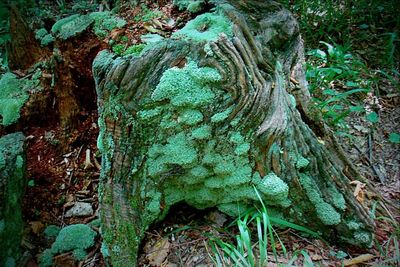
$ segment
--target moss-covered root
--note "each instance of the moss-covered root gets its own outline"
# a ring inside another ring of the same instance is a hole
[[[20,245],[23,228],[23,224],[21,207],[25,184],[26,184],[24,175],[25,171],[25,159],[24,144],[25,138],[22,133],[13,133],[0,138],[0,249],[0,266],[14,266],[17,262],[20,256]]]
[[[46,249],[42,254],[40,258],[40,266],[43,267],[53,266],[53,257],[60,253],[68,252],[72,252],[74,257],[78,261],[83,261],[87,255],[86,249],[90,248],[94,245],[97,234],[95,231],[90,228],[90,226],[83,224],[73,224],[75,225],[70,225],[62,229],[59,232],[55,241],[50,249]]]

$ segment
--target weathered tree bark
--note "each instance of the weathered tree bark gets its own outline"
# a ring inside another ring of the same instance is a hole
[[[67,147],[69,137],[72,131],[79,128],[81,116],[96,110],[96,96],[91,67],[94,58],[99,51],[107,45],[99,41],[95,35],[91,32],[90,27],[79,33],[70,37],[66,40],[58,38],[48,46],[41,47],[34,34],[25,21],[22,15],[23,11],[19,11],[16,6],[12,6],[10,14],[10,28],[11,40],[7,45],[9,64],[10,70],[19,70],[24,74],[36,64],[44,74],[40,78],[43,90],[30,92],[30,97],[21,111],[21,117],[16,125],[12,125],[6,132],[11,132],[15,129],[19,130],[28,125],[59,124],[63,130],[63,136],[59,136],[62,146]]]
[[[20,244],[21,242],[24,226],[22,218],[22,200],[25,189],[26,182],[25,177],[25,137],[21,132],[7,135],[0,138],[0,248],[0,266],[15,266],[21,254]]]
[[[7,45],[7,49],[9,62],[9,68],[13,70],[18,70],[16,69],[24,70],[28,69],[32,65],[43,57],[44,51],[40,46],[35,38],[34,33],[30,29],[23,19],[18,9],[15,5],[12,5],[10,11],[10,28],[11,42]]]
[[[270,1],[245,1],[231,0],[218,4],[218,12],[199,16],[169,39],[155,44],[139,56],[118,58],[106,51],[101,52],[95,60],[93,67],[98,96],[100,133],[98,145],[103,154],[100,195],[102,228],[104,240],[108,247],[114,266],[133,266],[136,262],[137,252],[145,231],[151,223],[164,217],[174,203],[185,202],[197,208],[216,207],[229,214],[238,214],[249,206],[259,203],[256,189],[268,207],[286,219],[320,232],[329,240],[369,246],[374,224],[365,208],[353,196],[349,182],[360,177],[341,149],[332,133],[318,117],[318,112],[309,109],[310,98],[303,70],[303,44],[297,23],[291,14],[277,3]]]

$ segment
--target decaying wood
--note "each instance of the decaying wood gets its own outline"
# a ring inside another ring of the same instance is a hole
[[[310,99],[303,67],[304,60],[303,45],[297,22],[291,14],[277,3],[270,1],[227,1],[231,6],[223,6],[223,13],[233,24],[233,37],[229,38],[222,33],[217,40],[208,42],[213,56],[207,56],[204,51],[204,43],[190,42],[183,40],[168,40],[151,49],[139,57],[118,58],[111,62],[105,62],[94,67],[101,121],[102,141],[109,146],[103,150],[102,180],[100,196],[102,221],[105,241],[109,248],[114,266],[134,265],[141,240],[145,231],[151,223],[165,215],[169,208],[164,201],[165,194],[163,185],[172,179],[178,179],[185,172],[180,168],[172,169],[156,180],[146,176],[146,152],[159,128],[149,125],[138,125],[133,122],[142,106],[146,104],[165,71],[175,66],[181,69],[188,58],[199,62],[199,66],[217,69],[221,76],[220,87],[232,98],[222,107],[215,107],[214,111],[234,107],[226,123],[215,130],[215,137],[226,135],[226,128],[251,135],[251,148],[249,155],[254,171],[264,176],[271,172],[283,179],[288,186],[290,203],[304,214],[303,219],[284,208],[280,209],[286,218],[320,232],[327,238],[337,239],[338,235],[350,241],[354,233],[349,224],[354,221],[361,232],[366,233],[372,232],[374,224],[366,208],[354,198],[350,181],[361,178],[338,144],[332,132],[318,117],[318,112],[309,108]],[[313,185],[327,203],[331,203],[327,188],[334,187],[344,198],[347,207],[340,212],[341,222],[334,225],[323,223],[313,207],[311,198],[300,178],[305,174],[312,179]],[[161,192],[160,215],[149,221],[146,209],[149,204],[144,195],[152,190]],[[293,165],[292,153],[306,157],[309,162],[306,171]],[[118,99],[118,115],[105,112],[110,105],[110,99]],[[240,124],[227,126],[236,119],[240,119]],[[274,145],[282,149],[277,152],[271,152]],[[291,98],[291,94],[295,99],[295,104]]]

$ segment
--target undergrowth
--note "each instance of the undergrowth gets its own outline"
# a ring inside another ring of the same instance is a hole
[[[321,42],[325,47],[325,49],[315,49],[311,50],[307,53],[308,57],[306,68],[306,73],[310,91],[313,96],[315,107],[321,111],[325,120],[330,126],[336,128],[339,132],[343,132],[348,128],[345,119],[352,113],[366,113],[361,100],[365,97],[368,92],[371,92],[373,82],[371,76],[370,71],[362,61],[354,57],[348,50],[348,48],[338,45],[334,46],[325,42]]]
[[[247,267],[256,267],[269,266],[269,264],[277,264],[277,266],[294,266],[301,254],[303,266],[314,266],[313,262],[306,250],[297,250],[292,252],[290,256],[284,244],[281,240],[277,231],[275,231],[275,227],[286,228],[292,229],[316,238],[321,238],[318,234],[305,227],[297,225],[282,219],[270,216],[267,209],[262,200],[256,189],[256,191],[260,201],[261,207],[250,210],[245,214],[235,220],[239,233],[233,238],[236,242],[235,246],[231,241],[224,241],[218,237],[211,238],[210,243],[212,256],[210,255],[213,260],[215,266],[220,267],[230,266]],[[278,263],[285,259],[286,263]],[[252,233],[255,233],[255,237],[252,237]]]

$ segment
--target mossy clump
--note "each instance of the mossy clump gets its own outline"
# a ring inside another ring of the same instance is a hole
[[[89,16],[94,22],[93,30],[96,35],[101,38],[102,38],[106,37],[108,33],[114,29],[119,29],[125,26],[127,22],[123,19],[116,16],[109,11],[104,11],[102,12],[93,12],[89,14]]]
[[[153,93],[151,97],[153,101],[169,100],[171,104],[176,107],[199,107],[211,102],[214,99],[215,95],[209,86],[209,84],[220,80],[221,78],[220,74],[214,69],[207,67],[199,68],[195,62],[189,61],[185,68],[179,68],[175,67],[165,71],[159,83]]]
[[[147,137],[155,141],[148,150],[146,168],[147,174],[155,182],[165,176],[174,177],[164,184],[163,190],[167,207],[183,200],[196,208],[204,208],[223,204],[220,208],[233,207],[236,202],[241,201],[246,208],[257,198],[252,181],[252,168],[249,158],[249,153],[251,145],[245,137],[238,132],[226,133],[233,138],[228,142],[217,134],[214,138],[212,133],[221,129],[221,124],[212,123],[214,114],[211,107],[217,100],[229,101],[224,92],[217,84],[221,77],[217,70],[209,67],[199,67],[196,62],[189,59],[186,65],[182,68],[173,67],[164,72],[159,83],[151,94],[148,104],[151,108],[139,110],[136,119],[145,125],[154,125],[154,127],[161,127],[162,131],[155,131],[153,137]],[[157,191],[152,193],[147,192],[147,207],[154,206],[151,217],[156,219],[160,203]],[[214,122],[222,123],[232,113],[232,108],[228,107],[215,114],[222,118]],[[233,208],[228,214],[237,214]],[[149,208],[145,209],[150,213]]]
[[[179,10],[186,10],[192,13],[196,13],[202,10],[203,5],[204,7],[205,1],[203,0],[173,0],[173,4],[178,7]]]
[[[35,38],[39,41],[40,41],[41,46],[46,46],[51,43],[54,42],[55,38],[51,35],[53,34],[48,33],[46,29],[45,28],[41,28],[41,29],[36,30],[35,34]]]
[[[201,42],[206,41],[210,41],[217,40],[220,34],[224,34],[229,37],[233,37],[232,26],[231,21],[223,15],[215,13],[205,13],[188,22],[182,29],[176,32],[171,36],[174,38],[181,38],[189,40]]]
[[[86,30],[94,21],[94,20],[91,16],[87,15],[83,15],[75,14],[57,21],[52,27],[51,32],[53,34],[57,37],[62,39],[65,40],[82,32]]]
[[[22,133],[12,133],[4,136],[0,138],[0,158],[2,162],[0,169],[0,255],[0,266],[8,266],[6,262],[15,262],[21,256],[20,245],[24,226],[22,218],[22,211],[21,206],[24,193],[24,188],[26,184],[25,173],[25,167],[24,144],[25,138]]]
[[[288,198],[289,188],[287,184],[273,172],[271,172],[261,179],[259,183],[257,183],[257,189],[265,196],[268,205],[274,205],[283,204]]]
[[[48,225],[44,231],[45,237],[48,238],[53,238],[57,237],[58,233],[59,235],[60,230],[61,230],[59,226],[53,225],[49,225],[49,227]]]
[[[308,160],[302,156],[300,156],[297,161],[296,164],[296,168],[300,170],[301,169],[306,168],[309,164],[310,163],[309,160]]]
[[[124,51],[122,55],[126,56],[129,55],[138,56],[142,52],[146,45],[144,44],[135,44],[130,46]]]
[[[83,260],[87,254],[86,250],[94,245],[96,235],[98,234],[87,225],[83,224],[73,224],[61,229],[55,241],[50,249],[45,250],[40,258],[41,266],[52,266],[52,260],[53,256],[64,252],[68,252],[72,251],[75,259],[78,260]]]
[[[315,206],[318,218],[322,221],[323,224],[328,225],[338,225],[341,221],[341,216],[335,209],[332,205],[326,202],[321,195],[318,189],[313,182],[311,177],[306,174],[300,174],[299,180],[301,184],[305,190],[308,197],[312,204]]]
[[[14,123],[19,119],[20,115],[20,110],[28,99],[29,97],[26,86],[25,80],[17,79],[16,75],[12,73],[5,73],[0,80],[0,115],[1,117],[0,124],[6,126],[10,125]]]

